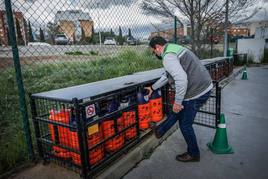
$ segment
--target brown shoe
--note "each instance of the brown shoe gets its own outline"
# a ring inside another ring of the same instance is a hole
[[[189,154],[187,153],[189,152],[186,152],[181,154],[180,154],[176,156],[176,158],[180,157],[184,157]]]
[[[193,156],[189,155],[187,152],[180,155],[177,155],[176,158],[177,161],[186,162],[199,162],[200,160],[200,156]]]

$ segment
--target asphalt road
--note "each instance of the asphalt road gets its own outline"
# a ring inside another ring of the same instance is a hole
[[[106,55],[116,53],[121,50],[123,49],[130,48],[139,49],[143,49],[146,47],[145,45],[131,46],[104,45],[53,45],[51,46],[18,46],[20,58],[21,57],[42,56],[51,56],[56,55],[54,56],[64,55],[66,51],[67,52],[82,51],[80,52],[88,53],[91,51],[97,52],[101,55]],[[12,51],[11,47],[0,47],[0,58],[12,57]]]

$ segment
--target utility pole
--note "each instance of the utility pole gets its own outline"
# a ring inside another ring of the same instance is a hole
[[[177,41],[177,18],[178,17],[174,16],[174,42],[176,45]]]
[[[224,37],[224,54],[225,58],[227,56],[228,42],[228,34],[227,30],[228,26],[228,20],[229,6],[229,0],[226,0],[226,9],[225,7],[226,11],[225,18],[225,22]]]

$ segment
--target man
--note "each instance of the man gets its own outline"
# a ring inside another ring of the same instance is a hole
[[[149,44],[150,48],[157,58],[163,60],[163,65],[166,73],[150,87],[146,87],[149,92],[149,96],[152,94],[153,90],[160,88],[168,83],[169,79],[174,82],[175,94],[175,101],[172,108],[174,110],[162,124],[154,128],[155,133],[157,137],[160,137],[179,120],[180,129],[187,144],[187,152],[176,156],[176,160],[184,162],[196,162],[200,160],[200,153],[197,142],[193,127],[193,123],[198,109],[206,102],[210,95],[213,86],[211,78],[207,70],[201,63],[198,57],[188,49],[176,44],[167,43],[165,39],[159,36],[152,38]]]

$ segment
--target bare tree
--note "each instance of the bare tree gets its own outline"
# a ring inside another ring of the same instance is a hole
[[[40,37],[39,38],[40,42],[45,42],[44,32],[43,31],[41,27],[39,30]]]
[[[50,40],[52,44],[55,44],[55,38],[56,34],[59,34],[60,32],[60,28],[57,24],[52,22],[48,22],[47,26],[49,35],[50,36]]]
[[[223,22],[225,17],[225,0],[144,0],[141,6],[144,12],[145,13],[164,17],[173,18],[175,14],[179,17],[179,21],[181,24],[180,17],[184,17],[190,24],[191,28],[191,49],[199,55],[198,51],[201,47],[202,43],[202,37],[206,36],[207,26],[211,28],[219,29],[219,26],[223,26]],[[249,13],[249,9],[258,1],[256,0],[229,0],[229,11],[228,13],[230,21],[238,20],[252,16],[255,11]]]
[[[17,40],[17,44],[20,45],[25,45],[24,40],[22,35],[20,23],[18,19],[15,19],[16,26]]]

